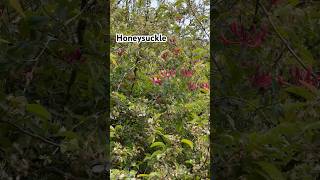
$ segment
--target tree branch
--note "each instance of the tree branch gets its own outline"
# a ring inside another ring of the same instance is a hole
[[[28,131],[24,129],[9,121],[4,120],[0,120],[1,123],[5,123],[10,125],[14,127],[18,130],[24,134],[25,134],[36,139],[40,140],[45,143],[58,147],[60,147],[60,144],[58,144],[52,141],[47,139],[47,138],[41,136]]]

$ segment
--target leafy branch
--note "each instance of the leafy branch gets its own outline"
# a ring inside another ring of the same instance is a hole
[[[264,6],[264,5],[259,2],[259,4],[263,10],[265,14],[267,17],[267,18],[273,29],[276,33],[279,38],[280,38],[283,43],[287,48],[289,51],[295,58],[300,65],[306,70],[308,70],[307,66],[303,63],[303,61],[297,54],[293,49],[288,42],[281,34],[278,30],[276,26],[272,20],[270,15],[269,14],[269,13]],[[318,78],[317,77],[312,71],[312,75],[314,78]]]

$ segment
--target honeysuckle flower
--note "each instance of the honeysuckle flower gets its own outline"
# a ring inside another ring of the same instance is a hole
[[[259,47],[265,38],[267,34],[267,30],[266,26],[262,26],[261,25],[260,30],[258,33],[255,26],[252,27],[251,31],[249,31],[245,30],[244,26],[239,24],[235,22],[232,22],[230,25],[230,30],[232,33],[236,38],[235,40],[230,40],[225,37],[224,34],[221,34],[220,37],[221,42],[225,45],[235,44],[239,44],[247,46],[252,48]]]
[[[209,83],[205,82],[207,83],[201,83],[199,84],[200,88],[207,90],[209,90]]]
[[[192,82],[188,82],[188,89],[191,91],[193,91],[197,89],[198,87],[198,85],[196,83]]]
[[[160,78],[156,77],[152,77],[152,79],[151,79],[153,83],[153,84],[157,85],[161,85],[162,84],[162,80]]]
[[[310,85],[317,86],[319,81],[318,79],[313,77],[312,74],[312,69],[310,66],[307,70],[301,69],[297,67],[292,67],[294,68],[290,68],[289,72],[290,72],[292,80],[292,82],[298,85],[301,85],[306,83]]]
[[[269,88],[270,86],[271,88],[272,82],[272,75],[271,77],[270,73],[263,73],[259,71],[259,68],[257,68],[257,71],[255,75],[251,78],[251,82],[252,86],[253,86],[260,89],[264,89],[264,90]]]
[[[162,78],[166,78],[175,77],[176,73],[176,70],[174,69],[170,69],[172,70],[162,70],[160,71],[160,75]]]
[[[192,77],[193,73],[193,71],[191,70],[183,69],[182,68],[180,72],[183,77]]]

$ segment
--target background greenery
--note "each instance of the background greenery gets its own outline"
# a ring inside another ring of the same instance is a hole
[[[213,29],[211,33],[214,37],[212,59],[219,65],[212,67],[213,89],[214,104],[211,112],[214,129],[213,139],[211,143],[213,162],[212,174],[218,179],[272,179],[276,180],[287,179],[308,179],[312,180],[319,179],[319,152],[320,144],[319,139],[320,117],[319,94],[319,51],[320,45],[319,2],[313,1],[281,0],[257,0],[252,1],[215,1],[211,3],[213,9],[211,19]],[[265,35],[259,34],[265,30]],[[255,43],[260,44],[254,47]]]
[[[106,57],[106,45],[104,41],[106,33],[106,10],[107,1],[93,0],[88,1],[72,0],[68,1],[60,0],[5,0],[0,2],[0,108],[0,179],[103,179],[104,163],[106,159],[105,128],[108,115],[106,111],[107,99],[107,76],[108,72],[105,66],[108,61]]]

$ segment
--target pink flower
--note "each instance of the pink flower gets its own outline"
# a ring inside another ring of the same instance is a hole
[[[192,77],[193,73],[193,71],[192,70],[182,69],[181,72],[180,72],[183,77]]]
[[[318,82],[318,79],[315,79],[312,75],[312,68],[309,67],[307,70],[304,70],[297,67],[293,67],[295,68],[291,68],[290,71],[291,76],[294,83],[299,85],[304,84],[300,82],[304,82],[311,85],[316,86],[317,86]]]
[[[200,85],[200,88],[207,90],[209,90],[209,84],[207,83],[200,83],[199,87]]]
[[[153,77],[152,80],[153,84],[157,85],[161,85],[162,84],[162,80],[161,79],[157,77]]]
[[[191,91],[193,91],[197,89],[198,87],[198,85],[196,83],[190,82],[188,84],[188,89]]]
[[[230,25],[230,30],[233,35],[234,37],[235,35],[236,40],[230,40],[226,38],[223,34],[220,35],[220,39],[221,41],[224,45],[237,44],[245,45],[252,48],[259,47],[265,38],[267,34],[267,30],[266,26],[263,26],[261,27],[259,32],[258,33],[255,26],[253,26],[251,31],[245,30],[244,26],[242,25],[240,25],[236,22],[232,22]]]
[[[175,77],[176,74],[176,70],[172,69],[170,70],[162,70],[160,71],[160,75],[162,78],[166,78]]]

